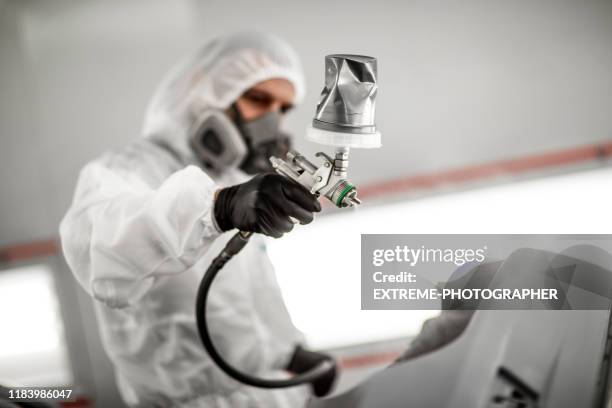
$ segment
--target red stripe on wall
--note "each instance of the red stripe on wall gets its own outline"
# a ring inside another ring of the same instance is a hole
[[[458,184],[502,176],[515,176],[519,174],[542,169],[586,162],[599,159],[612,157],[612,142],[601,144],[591,145],[554,152],[495,162],[438,172],[398,178],[358,187],[359,198],[369,198],[382,195],[409,192],[434,188],[446,185]]]
[[[12,262],[28,260],[33,258],[57,255],[60,251],[60,245],[56,239],[51,239],[47,240],[37,241],[34,242],[19,244],[7,247],[0,248],[0,262]]]
[[[388,351],[386,352],[374,353],[370,353],[362,355],[342,358],[340,360],[340,367],[345,370],[367,367],[368,366],[377,365],[388,364],[392,362],[402,354],[398,351]]]
[[[93,407],[94,405],[93,401],[90,398],[82,396],[78,396],[75,401],[69,401],[59,402],[61,403],[59,405],[63,408],[84,408]]]

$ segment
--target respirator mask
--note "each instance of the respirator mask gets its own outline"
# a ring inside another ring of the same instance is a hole
[[[239,168],[248,174],[255,174],[273,171],[269,158],[272,156],[285,157],[291,146],[290,136],[280,129],[281,116],[280,112],[270,112],[253,120],[245,121],[235,103],[230,108],[234,116],[233,120],[223,111],[219,109],[206,109],[197,118],[190,131],[190,145],[198,157],[206,167],[218,173],[230,168]]]

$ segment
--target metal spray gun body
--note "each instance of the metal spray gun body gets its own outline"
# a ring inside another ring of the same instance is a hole
[[[356,188],[347,178],[349,150],[351,147],[364,148],[380,147],[380,134],[377,130],[374,122],[375,110],[375,98],[377,91],[377,68],[376,59],[366,56],[343,54],[326,55],[325,62],[325,86],[322,92],[312,124],[308,129],[306,138],[312,141],[327,145],[335,146],[334,159],[321,151],[315,155],[323,160],[318,167],[298,152],[292,151],[288,153],[286,160],[274,157],[269,158],[277,172],[294,180],[306,187],[314,195],[323,195],[339,208],[360,205]]]
[[[317,167],[306,158],[294,150],[288,153],[286,161],[275,157],[270,159],[277,172],[296,181],[308,189],[316,196],[323,195],[338,207],[345,207],[358,205],[362,202],[356,197],[357,191],[354,185],[347,180],[348,156],[348,149],[344,149],[338,148],[334,159],[322,152],[318,152],[315,156],[324,158],[321,166]]]

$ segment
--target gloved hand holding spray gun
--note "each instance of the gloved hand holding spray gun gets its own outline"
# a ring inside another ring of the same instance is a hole
[[[216,275],[227,262],[245,246],[253,232],[263,232],[268,235],[279,236],[292,227],[273,220],[270,213],[270,222],[252,219],[254,213],[250,211],[240,211],[241,206],[230,205],[242,200],[242,208],[257,205],[248,198],[253,196],[252,192],[265,193],[264,201],[285,200],[290,202],[283,205],[286,214],[297,222],[306,223],[312,221],[312,215],[306,211],[320,211],[320,206],[304,189],[294,184],[299,183],[315,197],[324,196],[339,208],[352,207],[360,204],[355,186],[347,179],[349,148],[353,147],[360,148],[380,148],[380,134],[376,129],[374,121],[377,86],[377,60],[371,57],[356,55],[335,54],[325,57],[325,84],[312,125],[307,130],[307,139],[319,143],[336,147],[334,158],[320,152],[315,155],[323,160],[318,167],[296,151],[289,152],[285,160],[275,157],[270,158],[272,165],[279,174],[293,180],[281,183],[274,179],[281,176],[270,174],[258,176],[247,183],[221,190],[215,206],[215,215],[223,231],[237,227],[244,230],[232,237],[223,250],[211,263],[200,285],[196,305],[197,325],[203,344],[213,360],[226,374],[243,383],[261,388],[283,388],[309,383],[317,396],[324,396],[331,390],[336,371],[335,361],[331,358],[317,358],[314,354],[298,348],[288,369],[299,374],[289,379],[275,380],[261,379],[239,371],[224,360],[213,345],[206,322],[206,303],[210,287]],[[266,219],[265,209],[261,215]]]

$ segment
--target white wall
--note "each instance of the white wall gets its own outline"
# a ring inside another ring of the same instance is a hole
[[[310,90],[304,104],[290,117],[289,126],[298,136],[297,146],[310,154],[318,147],[301,141],[301,131],[310,120],[323,80],[323,56],[334,51],[370,54],[379,58],[380,78],[378,122],[383,134],[383,149],[353,152],[351,173],[358,183],[571,146],[608,139],[612,126],[612,46],[612,1],[499,1],[323,1],[285,2],[164,0],[84,1],[6,1],[0,4],[0,102],[0,179],[3,191],[0,206],[0,245],[56,235],[58,221],[68,205],[79,167],[105,149],[137,137],[144,107],[158,80],[177,58],[213,36],[247,27],[273,30],[293,43],[302,57]]]

